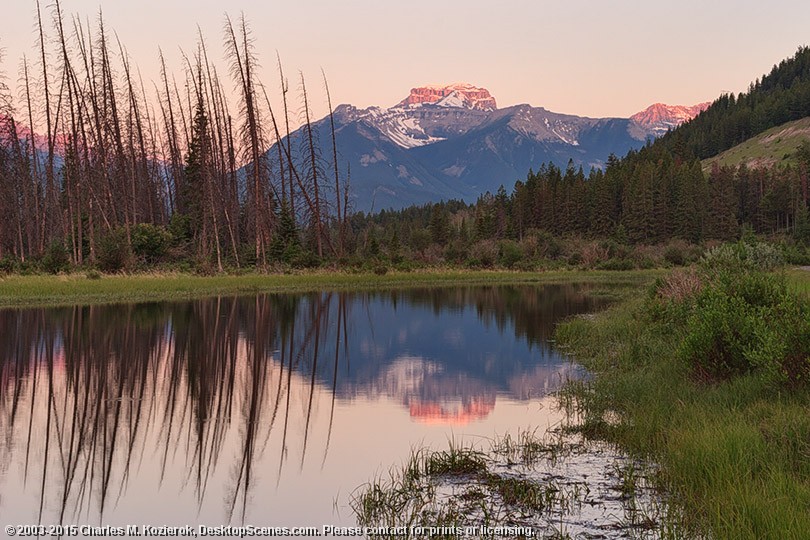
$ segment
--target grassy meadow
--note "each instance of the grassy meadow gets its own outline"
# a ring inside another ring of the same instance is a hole
[[[578,271],[570,270],[539,272],[454,270],[434,270],[427,271],[374,273],[353,273],[341,271],[314,271],[291,274],[259,274],[203,276],[167,273],[160,274],[106,275],[95,273],[58,275],[0,276],[0,306],[11,307],[35,305],[53,305],[128,302],[182,299],[210,296],[276,292],[300,292],[327,289],[362,289],[434,286],[510,284],[541,284],[583,282],[613,284],[646,282],[661,274],[662,270],[610,271]]]
[[[810,537],[810,391],[808,387],[810,327],[810,272],[795,270],[768,275],[738,269],[708,278],[706,273],[676,271],[650,288],[647,294],[631,296],[592,319],[576,318],[560,326],[556,337],[565,348],[596,375],[591,381],[571,387],[584,418],[582,429],[585,433],[615,442],[633,454],[654,458],[661,466],[661,479],[681,520],[679,537],[746,539],[797,539]]]

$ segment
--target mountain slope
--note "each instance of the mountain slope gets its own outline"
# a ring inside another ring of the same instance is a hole
[[[713,102],[705,112],[659,139],[656,145],[684,159],[706,159],[731,148],[769,129],[810,115],[810,47],[801,47],[794,56],[775,65],[770,73],[750,85],[748,92],[739,94],[725,94]]]
[[[407,97],[391,108],[372,107],[362,109],[349,105],[339,105],[334,112],[338,152],[342,171],[348,165],[351,171],[350,192],[355,210],[398,208],[446,199],[473,200],[486,191],[494,191],[501,185],[510,186],[532,169],[549,162],[564,169],[570,161],[586,170],[603,167],[610,154],[623,155],[660,134],[663,126],[676,125],[691,114],[699,112],[700,106],[694,108],[662,106],[639,114],[637,120],[616,118],[598,119],[561,114],[524,104],[498,109],[494,97],[485,89],[462,83],[446,86],[413,87]],[[322,143],[329,138],[329,121],[327,117],[313,125]],[[292,134],[294,141],[300,140],[300,131]],[[332,164],[326,163],[323,169],[332,171]],[[275,153],[272,148],[269,155],[272,161]]]
[[[810,140],[810,116],[802,119],[786,123],[768,130],[711,158],[703,160],[702,165],[704,170],[710,170],[715,163],[721,166],[738,166],[744,164],[749,168],[762,167],[769,167],[781,164],[795,164],[795,155],[797,150],[802,143]]]

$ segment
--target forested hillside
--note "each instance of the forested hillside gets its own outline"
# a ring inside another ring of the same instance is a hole
[[[725,94],[720,97],[704,112],[689,122],[664,136],[656,143],[682,159],[703,159],[711,157],[736,145],[770,128],[795,120],[810,116],[810,47],[801,47],[794,56],[775,65],[770,73],[752,83],[747,92],[737,95]]]

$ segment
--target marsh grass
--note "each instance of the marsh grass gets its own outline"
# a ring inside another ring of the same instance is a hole
[[[651,504],[650,475],[639,461],[608,457],[604,459],[604,475],[595,470],[572,472],[561,467],[568,458],[585,457],[588,464],[594,458],[581,439],[567,436],[558,431],[538,433],[535,429],[502,436],[490,441],[486,449],[449,442],[447,450],[434,451],[426,449],[413,450],[403,465],[375,478],[353,492],[350,504],[360,525],[370,527],[417,527],[485,525],[491,527],[506,525],[529,526],[544,538],[572,538],[571,534],[594,534],[602,528],[620,531],[614,537],[660,538],[657,527],[665,520],[666,507],[662,504]],[[584,508],[599,508],[608,499],[620,502],[615,516],[585,516],[577,519]],[[587,480],[591,472],[604,478]]]
[[[324,270],[287,274],[255,274],[200,276],[180,273],[138,274],[133,275],[107,274],[90,277],[90,274],[15,276],[0,276],[0,306],[58,305],[147,301],[195,298],[223,294],[231,295],[267,292],[303,292],[326,289],[335,290],[348,289],[403,288],[423,286],[514,284],[549,284],[583,282],[599,285],[595,293],[607,297],[615,298],[621,288],[649,281],[662,272],[657,271],[606,272],[594,271],[518,272],[490,271],[462,271],[442,270],[411,272],[389,272],[383,275],[369,273],[363,274]]]
[[[697,377],[687,358],[678,354],[685,327],[668,317],[651,316],[640,294],[591,319],[573,318],[556,329],[557,341],[595,376],[588,381],[569,385],[561,401],[582,418],[581,433],[616,443],[634,455],[652,458],[661,465],[657,481],[667,493],[672,519],[661,533],[684,538],[702,537],[743,539],[801,539],[810,537],[810,394],[807,386],[777,387],[756,372],[710,381]],[[788,274],[790,288],[803,294],[810,292],[810,276],[793,272]],[[633,486],[632,477],[625,474],[619,484],[628,494]]]

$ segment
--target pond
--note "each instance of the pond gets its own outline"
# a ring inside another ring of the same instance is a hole
[[[446,447],[448,440],[486,439],[521,428],[544,428],[559,420],[545,397],[580,372],[548,343],[556,323],[565,317],[594,310],[602,303],[590,296],[588,285],[551,285],[430,288],[364,292],[330,292],[224,297],[179,302],[0,310],[0,515],[3,523],[122,525],[130,524],[291,526],[356,523],[348,504],[354,489],[404,460],[415,446]]]

